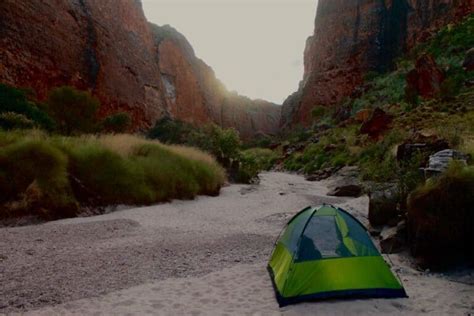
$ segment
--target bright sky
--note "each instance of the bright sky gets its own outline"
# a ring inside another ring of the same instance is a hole
[[[286,97],[297,90],[298,84],[303,76],[303,56],[306,38],[312,34],[317,3],[317,0],[143,0],[144,11],[149,21],[159,25],[169,24],[185,35],[193,47],[197,55],[213,68],[217,76],[230,90],[249,97],[264,99],[281,104]]]

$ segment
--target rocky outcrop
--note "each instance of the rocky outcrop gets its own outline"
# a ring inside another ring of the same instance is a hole
[[[407,74],[407,87],[406,85],[407,94],[413,94],[421,96],[423,98],[427,99],[436,97],[441,91],[441,85],[445,78],[445,74],[436,63],[435,59],[430,55],[424,54],[416,61],[415,68]]]
[[[367,0],[319,0],[314,33],[307,41],[305,53],[305,71],[299,90],[285,101],[282,112],[282,125],[309,124],[311,121],[311,109],[317,106],[330,106],[338,104],[346,97],[351,96],[357,87],[362,84],[364,74],[370,71],[384,71],[392,68],[395,57],[409,49],[419,42],[427,39],[442,26],[459,19],[474,10],[474,0],[459,1],[455,0],[383,0],[379,1]]]
[[[211,68],[195,56],[192,47],[182,35],[170,27],[158,27],[150,25],[144,15],[140,0],[61,0],[27,1],[1,0],[0,5],[0,82],[32,89],[40,100],[44,99],[52,88],[63,85],[71,85],[90,92],[99,98],[102,104],[102,115],[124,110],[132,114],[134,127],[138,129],[148,128],[164,115],[195,124],[211,122],[237,128],[243,136],[251,136],[258,132],[273,133],[277,130],[280,118],[280,107],[263,101],[254,101],[229,93],[216,78]]]

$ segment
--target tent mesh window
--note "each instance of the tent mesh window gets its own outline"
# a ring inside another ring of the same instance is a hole
[[[345,247],[334,216],[313,216],[310,220],[301,238],[297,261],[307,261],[316,260],[324,258],[328,258],[347,257],[352,255]]]

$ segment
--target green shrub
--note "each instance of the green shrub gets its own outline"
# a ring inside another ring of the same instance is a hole
[[[127,131],[131,126],[132,120],[130,114],[129,114],[125,112],[120,112],[106,117],[102,124],[102,127],[103,131],[111,133],[123,133]]]
[[[465,167],[459,164],[452,164],[444,174],[437,178],[429,180],[410,195],[408,212],[409,226],[412,242],[412,250],[415,255],[424,259],[424,265],[434,267],[443,266],[464,256],[474,259],[474,231],[472,227],[474,220],[474,214],[472,207],[474,200],[474,167]]]
[[[0,128],[10,129],[13,128],[21,128],[27,120],[33,122],[33,125],[49,130],[54,129],[54,122],[40,107],[40,106],[28,100],[27,92],[24,90],[17,89],[0,83],[0,113],[14,113],[25,117],[21,119],[18,117],[14,118],[9,114],[0,121]],[[11,126],[20,123],[17,121],[24,121],[19,125],[13,127]],[[26,124],[28,129],[31,124]]]
[[[156,139],[163,143],[170,144],[185,144],[188,140],[188,135],[194,130],[190,125],[185,123],[178,120],[174,120],[168,117],[164,117],[156,122],[153,128],[148,131],[147,137],[151,139]]]
[[[23,203],[17,203],[15,214],[10,214],[8,209],[4,207],[4,213],[0,217],[23,215],[30,213],[49,218],[56,218],[60,212],[64,216],[73,216],[77,210],[77,206],[68,181],[67,172],[67,159],[63,153],[43,139],[19,139],[18,141],[5,146],[0,147],[0,190],[2,194],[0,198],[0,202],[19,201]],[[36,202],[27,197],[23,200],[22,195],[33,187],[37,192]],[[6,134],[1,134],[0,138],[4,138]],[[34,205],[29,205],[34,202]]]
[[[261,171],[266,170],[270,170],[275,163],[278,158],[278,154],[273,151],[269,149],[257,148],[252,148],[241,152],[239,160],[239,168],[237,174],[237,182],[248,183],[255,179]]]
[[[25,115],[16,113],[14,112],[3,112],[5,113],[0,113],[0,127],[1,127],[6,130],[19,129],[29,129],[33,128],[35,124],[34,123],[31,119],[28,119]]]
[[[47,111],[54,119],[60,132],[67,135],[86,133],[91,133],[97,131],[98,123],[97,113],[100,107],[100,102],[88,92],[83,91],[79,91],[72,87],[66,86],[52,89],[47,101]]]
[[[169,146],[128,135],[110,135],[99,137],[51,137],[40,133],[0,132],[0,189],[2,193],[0,200],[6,213],[0,215],[5,216],[25,215],[26,211],[46,210],[40,216],[55,217],[74,216],[76,200],[83,206],[100,206],[120,204],[141,205],[159,202],[177,198],[192,198],[198,194],[216,195],[225,181],[225,175],[222,169],[211,156],[192,148]],[[20,205],[27,190],[33,186],[37,186],[44,198],[36,204],[36,208],[18,212],[19,208],[11,205]]]

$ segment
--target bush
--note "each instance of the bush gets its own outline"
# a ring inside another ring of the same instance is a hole
[[[248,183],[257,177],[259,172],[263,170],[270,170],[273,166],[278,158],[278,154],[269,149],[257,148],[252,148],[241,152],[239,160],[240,164],[237,174],[237,182]]]
[[[188,135],[194,130],[190,125],[183,122],[177,120],[173,120],[168,117],[164,117],[156,122],[153,128],[148,131],[147,137],[151,139],[156,139],[163,143],[170,144],[185,144],[188,140]]]
[[[21,200],[22,196],[30,187],[35,186],[41,196],[41,206],[35,205],[23,205],[15,206],[17,212],[23,215],[27,212],[47,217],[55,217],[57,212],[61,212],[66,216],[73,215],[76,210],[76,206],[70,188],[67,176],[67,160],[64,154],[56,148],[43,140],[27,139],[20,138],[19,140],[6,146],[0,147],[0,190],[3,194],[0,198],[0,202],[6,202],[10,201]],[[4,213],[0,217],[4,217],[8,215]],[[1,134],[0,137],[3,138],[5,134]],[[38,214],[39,210],[44,213]],[[8,212],[8,209],[3,209]]]
[[[24,90],[17,89],[0,83],[0,114],[4,114],[0,122],[0,127],[5,129],[20,128],[24,127],[29,128],[33,125],[39,127],[49,130],[54,129],[54,122],[40,107],[40,106],[28,100],[27,92]]]
[[[91,133],[97,131],[98,123],[97,113],[100,107],[100,102],[89,93],[90,92],[79,91],[72,87],[66,86],[52,89],[47,101],[47,111],[54,119],[60,132],[66,135],[85,133]]]
[[[472,227],[474,220],[474,213],[471,208],[474,203],[474,168],[453,163],[448,170],[438,178],[429,180],[410,195],[408,206],[409,229],[412,241],[412,251],[415,256],[421,257],[424,261],[424,265],[432,267],[442,267],[460,258],[466,256],[474,260],[474,231]]]
[[[16,113],[14,112],[6,112],[0,114],[0,127],[6,130],[19,129],[30,129],[34,127],[34,122],[26,117],[25,115]]]
[[[102,124],[102,130],[109,133],[123,133],[127,131],[130,127],[132,122],[131,115],[125,112],[120,112],[106,117]]]
[[[36,133],[2,132],[0,136],[0,188],[2,195],[0,200],[4,210],[3,216],[15,216],[24,215],[27,210],[32,214],[48,217],[62,217],[75,215],[77,210],[76,201],[83,206],[100,206],[121,204],[140,205],[149,204],[177,198],[192,198],[198,194],[217,195],[225,180],[224,172],[211,156],[192,148],[169,146],[128,135],[109,135],[101,137],[52,137]],[[42,199],[35,209],[24,210],[20,212],[18,207],[11,207],[18,204],[32,187],[37,188],[46,199]],[[36,214],[39,209],[43,210],[41,214]]]

